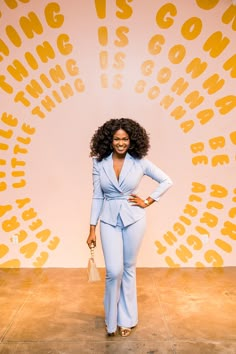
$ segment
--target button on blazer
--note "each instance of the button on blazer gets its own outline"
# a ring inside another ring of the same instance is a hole
[[[158,201],[163,194],[170,188],[173,183],[170,178],[163,171],[150,161],[145,158],[140,159],[134,158],[127,152],[120,174],[119,179],[117,179],[113,166],[112,154],[100,161],[93,157],[93,195],[91,211],[90,224],[92,225],[96,225],[99,219],[104,222],[114,226],[117,224],[117,218],[119,214],[125,227],[144,217],[146,210],[129,202],[128,199],[132,193],[136,193],[136,190],[141,180],[144,175],[148,176],[159,183],[156,188],[150,195],[151,198]]]

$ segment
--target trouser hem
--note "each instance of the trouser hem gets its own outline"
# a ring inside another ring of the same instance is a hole
[[[119,327],[133,328],[136,327],[138,324],[138,322],[137,322],[134,324],[129,325],[125,324],[118,324],[118,328]]]

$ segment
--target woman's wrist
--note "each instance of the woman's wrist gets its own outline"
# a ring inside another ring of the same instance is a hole
[[[147,207],[151,205],[155,200],[150,197],[146,198],[144,201],[145,207]]]

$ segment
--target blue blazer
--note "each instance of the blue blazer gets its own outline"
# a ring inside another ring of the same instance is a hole
[[[99,162],[96,158],[93,158],[93,197],[92,202],[90,224],[92,225],[96,225],[99,219],[104,222],[114,226],[117,224],[117,218],[119,214],[125,227],[144,217],[145,213],[145,209],[135,205],[132,205],[128,200],[130,194],[135,193],[138,186],[141,180],[144,175],[148,176],[157,182],[158,182],[158,186],[149,196],[155,200],[158,201],[163,194],[171,187],[172,183],[171,179],[160,169],[147,159],[138,159],[134,158],[127,152],[125,160],[118,180],[113,167],[112,153],[106,158]]]

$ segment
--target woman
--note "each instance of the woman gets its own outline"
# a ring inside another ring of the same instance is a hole
[[[172,185],[172,181],[167,175],[151,162],[144,158],[149,148],[149,137],[145,129],[137,122],[128,118],[110,119],[97,129],[92,138],[90,146],[91,150],[90,156],[93,157],[93,197],[91,211],[90,230],[87,243],[90,248],[93,243],[96,247],[96,237],[95,228],[100,218],[100,234],[106,269],[106,284],[104,301],[106,330],[108,335],[115,335],[118,327],[121,336],[126,337],[131,334],[131,329],[137,325],[138,319],[136,285],[136,259],[144,234],[146,223],[145,213],[144,209],[159,200],[160,196]],[[144,174],[158,182],[157,188],[144,200],[136,194],[136,190]]]

